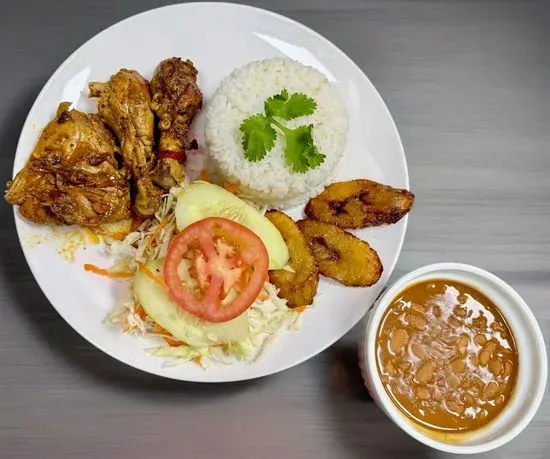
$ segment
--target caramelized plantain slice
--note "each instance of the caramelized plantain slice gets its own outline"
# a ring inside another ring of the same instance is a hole
[[[319,277],[318,269],[307,242],[303,235],[294,221],[284,213],[277,211],[271,211],[266,214],[266,216],[280,232],[289,250],[289,265],[293,272],[283,269],[269,271],[269,279],[278,289],[278,295],[287,300],[287,305],[292,308],[312,304],[314,298],[316,294]]]
[[[359,179],[343,182],[337,182],[327,186],[323,192],[309,201],[305,209],[306,215],[313,219],[336,225],[342,228],[361,228],[395,223],[410,211],[414,201],[414,194],[404,189],[398,189],[366,179]]]
[[[383,267],[376,251],[363,241],[334,225],[309,219],[305,219],[296,223],[308,242],[319,268],[320,273],[337,281],[347,286],[370,286],[377,282],[381,276]]]
[[[317,292],[317,288],[319,280],[319,273],[317,269],[306,279],[306,281],[301,284],[283,283],[279,289],[279,296],[286,299],[288,307],[293,308],[305,306],[312,304]],[[270,271],[270,280],[273,284],[277,285],[275,280],[271,278],[271,274],[274,271]]]

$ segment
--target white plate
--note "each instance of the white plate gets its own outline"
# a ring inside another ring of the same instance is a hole
[[[157,64],[164,58],[178,56],[192,59],[199,70],[199,83],[207,103],[220,81],[234,69],[250,61],[277,56],[286,56],[321,70],[339,90],[347,106],[350,124],[349,136],[339,179],[366,177],[398,187],[408,187],[408,175],[405,157],[398,133],[389,112],[375,88],[358,67],[339,49],[323,37],[295,21],[267,11],[238,5],[215,3],[193,3],[170,6],[146,12],[125,20],[101,32],[82,46],[65,61],[49,80],[37,98],[25,123],[16,152],[14,172],[21,169],[33,148],[43,126],[52,119],[59,102],[67,100],[83,111],[95,111],[95,102],[87,98],[87,82],[95,80],[103,81],[122,67],[136,69],[149,79]],[[104,352],[133,367],[165,377],[190,381],[213,382],[244,380],[275,373],[301,363],[325,349],[345,334],[361,319],[387,282],[400,252],[406,228],[406,218],[395,225],[357,232],[378,251],[384,266],[383,278],[372,288],[346,288],[322,279],[313,309],[304,312],[300,331],[282,334],[262,359],[252,364],[240,364],[204,369],[192,364],[166,368],[161,358],[148,355],[142,350],[152,344],[139,338],[123,335],[103,322],[105,315],[115,304],[120,290],[114,282],[86,273],[81,266],[87,262],[108,266],[110,262],[96,245],[79,251],[75,262],[69,264],[57,254],[55,243],[46,243],[30,247],[27,240],[35,234],[45,234],[50,230],[27,223],[15,212],[16,225],[26,258],[39,285],[58,312],[78,333]],[[201,132],[197,132],[199,143],[203,140]]]

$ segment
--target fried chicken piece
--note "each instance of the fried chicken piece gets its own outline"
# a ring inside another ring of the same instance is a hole
[[[163,188],[168,189],[181,183],[184,179],[184,171],[183,166],[186,151],[197,148],[196,141],[188,140],[189,127],[195,116],[202,106],[202,94],[196,83],[198,72],[192,61],[174,57],[161,62],[151,82],[153,97],[151,108],[159,118],[158,127],[160,132],[159,147],[159,159],[153,174],[153,181]]]
[[[312,255],[306,240],[296,224],[292,219],[285,214],[279,211],[269,211],[266,216],[280,232],[289,250],[289,265],[294,272],[291,272],[284,269],[269,271],[270,282],[274,284],[278,289],[278,295],[287,300],[287,305],[292,308],[309,305],[312,303],[317,291],[319,276],[317,265]]]
[[[309,201],[305,209],[306,215],[313,219],[334,224],[342,228],[361,228],[395,223],[410,211],[414,201],[414,195],[407,190],[394,188],[366,179],[359,179],[343,182],[337,182],[330,185],[319,195]]]
[[[152,181],[151,174],[155,160],[153,149],[154,115],[150,108],[151,94],[148,82],[136,71],[123,69],[112,76],[107,83],[91,82],[89,86],[90,97],[98,97],[98,112],[102,119],[114,132],[120,143],[124,162],[130,171],[133,179],[135,195],[134,206],[136,212],[140,215],[145,217],[153,215],[160,206],[162,190],[156,187]]]
[[[74,109],[69,110],[70,103],[64,102],[59,105],[55,119],[49,122],[43,130],[37,144],[25,166],[7,186],[6,199],[10,204],[20,206],[20,214],[27,219],[40,224],[75,224],[90,227],[117,222],[130,218],[130,195],[126,171],[119,169],[115,156],[116,147],[113,135],[102,123],[97,115],[88,115]]]
[[[183,182],[185,178],[184,165],[178,158],[166,157],[160,156],[151,176],[154,183],[158,186],[168,191],[173,187]]]
[[[347,286],[360,287],[371,286],[379,280],[383,271],[383,267],[376,251],[363,241],[334,225],[309,219],[305,219],[296,223],[308,242],[312,251],[313,256],[317,262],[320,273],[337,281]]]

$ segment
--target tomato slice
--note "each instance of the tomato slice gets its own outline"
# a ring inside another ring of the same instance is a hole
[[[204,219],[192,224],[176,235],[170,243],[163,271],[165,282],[172,300],[189,313],[211,322],[225,322],[238,316],[251,306],[258,296],[264,284],[268,272],[269,258],[265,246],[259,237],[252,231],[240,224],[224,218],[213,217]]]

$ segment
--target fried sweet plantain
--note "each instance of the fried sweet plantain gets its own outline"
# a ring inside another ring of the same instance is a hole
[[[289,250],[289,265],[294,272],[283,269],[270,271],[269,274],[270,281],[278,288],[279,296],[287,300],[287,305],[292,308],[312,304],[314,298],[316,294],[319,277],[317,265],[305,238],[294,221],[284,213],[277,211],[271,211],[266,214],[266,216],[280,232]]]
[[[330,185],[319,195],[309,201],[305,209],[306,215],[313,219],[336,225],[342,228],[361,228],[395,223],[408,213],[414,203],[414,194],[407,190],[395,188],[365,179],[359,179],[343,182],[337,182]]]
[[[332,224],[308,219],[297,222],[298,227],[304,235],[310,246],[314,257],[317,262],[320,273],[337,281],[347,286],[370,286],[377,282],[381,276],[383,267],[376,251],[363,241],[351,234]]]
[[[319,280],[319,273],[317,269],[309,276],[304,283],[300,284],[284,283],[279,290],[278,296],[287,299],[287,306],[290,308],[304,307],[312,304],[317,293],[317,289]],[[271,279],[271,274],[275,271],[270,271],[270,281],[276,285],[275,281]]]

